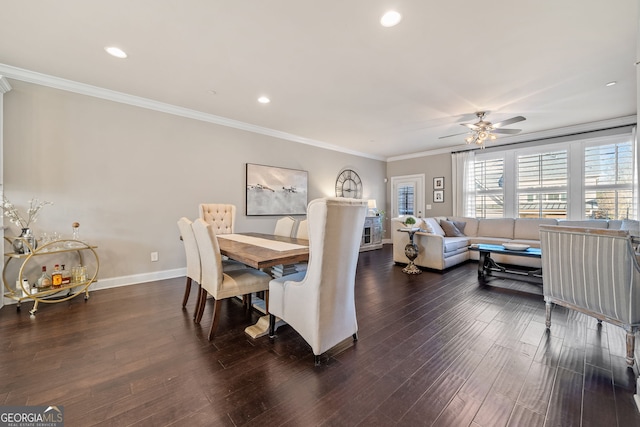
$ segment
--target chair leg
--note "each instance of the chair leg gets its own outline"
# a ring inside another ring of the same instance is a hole
[[[250,293],[248,294],[247,294],[243,297],[246,297],[246,311],[250,313],[252,309],[252,294]]]
[[[269,291],[267,290],[265,290],[264,293],[265,309],[266,313],[269,313]]]
[[[551,325],[551,319],[552,303],[548,301],[545,304],[546,311],[546,315],[545,324],[547,329],[549,329]]]
[[[630,328],[630,329],[626,331],[626,361],[628,366],[631,367],[634,365],[634,360],[635,338],[635,332],[634,328]]]
[[[192,279],[189,277],[187,277],[186,283],[184,297],[183,295],[182,307],[184,308],[186,305],[190,294],[191,288]]]
[[[276,320],[275,322],[275,317],[273,314],[269,314],[269,337],[271,338],[275,338],[275,326]]]
[[[206,305],[207,293],[205,289],[201,287],[199,299],[200,299],[200,305],[197,310],[197,314],[194,322],[199,324],[203,315],[204,309]]]
[[[200,306],[202,303],[202,290],[201,285],[198,284],[196,305],[195,308],[193,316],[194,321],[195,321],[200,310]]]
[[[208,337],[208,340],[211,340],[213,337],[217,328],[219,322],[221,307],[221,301],[223,300],[215,300],[213,317],[210,330]]]
[[[357,332],[352,335],[353,339],[354,342],[358,341],[358,336]]]
[[[321,365],[320,360],[320,355],[314,355],[314,366],[319,366]]]

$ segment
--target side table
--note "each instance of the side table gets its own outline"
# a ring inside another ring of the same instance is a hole
[[[413,241],[415,232],[420,231],[420,228],[415,227],[413,228],[401,228],[397,230],[403,232],[408,232],[410,242],[405,246],[405,256],[409,259],[409,263],[403,270],[404,273],[409,274],[421,274],[422,272],[414,263],[414,261],[417,257],[419,253],[419,250],[417,246]]]

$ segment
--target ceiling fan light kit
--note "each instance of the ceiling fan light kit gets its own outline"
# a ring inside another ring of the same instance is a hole
[[[465,139],[466,144],[476,144],[483,148],[486,140],[494,140],[497,138],[497,134],[507,134],[512,135],[521,132],[521,129],[502,129],[502,127],[511,124],[526,120],[523,116],[517,116],[494,124],[484,120],[486,114],[483,110],[475,113],[478,118],[478,122],[474,123],[464,123],[460,125],[470,128],[470,132]],[[455,134],[442,137],[440,138],[445,138],[462,134]]]

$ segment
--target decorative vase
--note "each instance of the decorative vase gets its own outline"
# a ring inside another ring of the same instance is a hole
[[[35,250],[37,247],[37,241],[34,236],[30,228],[22,228],[21,234],[13,240],[12,245],[15,253],[20,254],[28,253],[32,250]]]

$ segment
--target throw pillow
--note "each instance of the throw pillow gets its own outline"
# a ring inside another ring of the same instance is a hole
[[[456,226],[453,222],[445,220],[441,220],[440,225],[444,232],[446,237],[461,237],[465,235],[456,227]]]
[[[424,224],[424,229],[425,229],[427,233],[431,234],[435,234],[433,227],[428,223],[426,221]]]
[[[464,235],[464,230],[466,226],[466,222],[460,221],[451,221],[460,232]]]
[[[441,236],[445,236],[444,232],[438,223],[437,219],[431,218],[428,218],[424,219],[425,223],[425,227],[428,231],[428,232],[432,234],[436,234]]]

